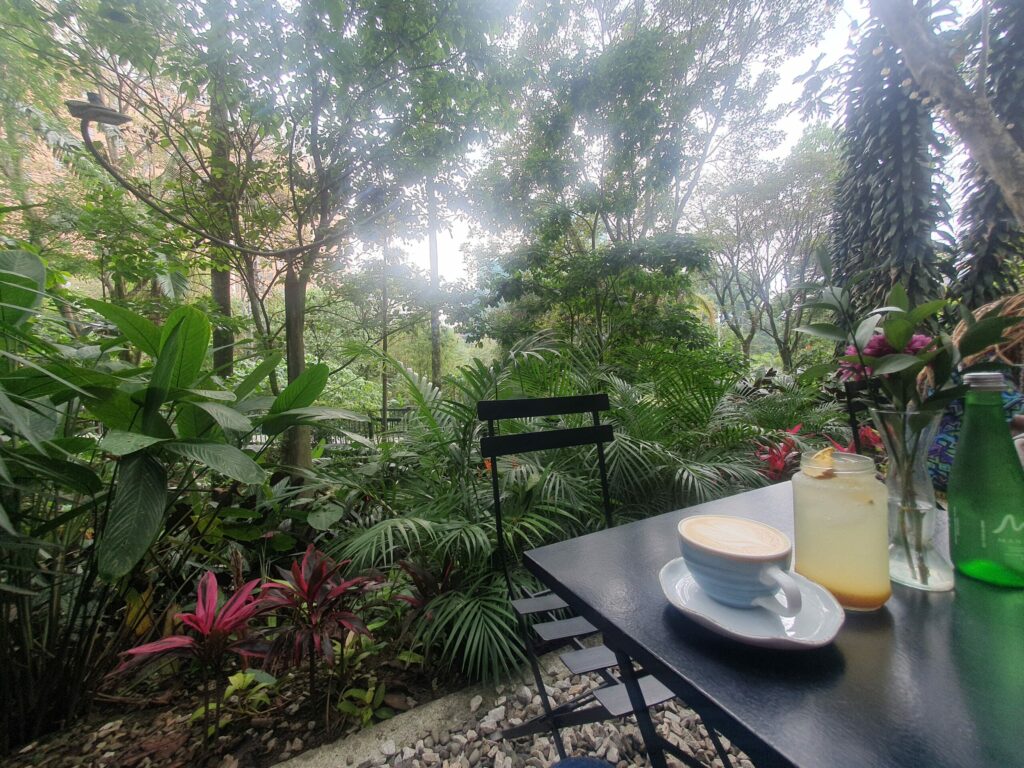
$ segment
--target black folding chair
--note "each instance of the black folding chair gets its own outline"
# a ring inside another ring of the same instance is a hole
[[[490,463],[499,556],[512,606],[517,618],[526,652],[543,706],[544,715],[502,733],[505,738],[517,738],[550,728],[559,757],[566,758],[559,728],[621,717],[635,713],[626,686],[610,670],[618,664],[615,653],[604,645],[586,646],[581,639],[597,632],[596,628],[581,616],[567,616],[567,604],[549,590],[526,594],[516,588],[509,569],[514,563],[506,549],[498,471],[498,458],[530,452],[596,445],[605,527],[612,527],[613,521],[604,448],[614,437],[611,426],[600,424],[600,412],[609,409],[608,395],[604,393],[566,397],[480,401],[477,406],[478,417],[487,423],[487,436],[481,439],[481,453]],[[569,650],[559,655],[560,660],[573,675],[595,672],[602,677],[603,686],[554,708],[545,688],[538,660],[538,655],[567,646]],[[592,426],[497,434],[498,423],[504,420],[553,417],[591,413]],[[650,707],[673,698],[673,694],[651,675],[639,679],[645,707]]]

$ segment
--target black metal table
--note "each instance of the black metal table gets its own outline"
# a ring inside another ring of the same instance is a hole
[[[758,767],[781,765],[865,768],[872,766],[917,766],[936,768],[1024,765],[1024,590],[1003,590],[958,576],[955,593],[926,593],[896,585],[886,608],[869,614],[849,613],[834,643],[818,650],[782,651],[753,647],[715,635],[678,613],[662,595],[657,576],[663,564],[678,555],[676,525],[684,516],[709,513],[742,516],[764,521],[793,534],[791,487],[786,483],[745,493],[526,552],[526,567],[603,633],[606,644],[638,661],[702,716],[705,722],[744,748]]]

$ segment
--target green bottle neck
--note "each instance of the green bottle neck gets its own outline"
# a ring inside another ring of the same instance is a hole
[[[969,390],[966,396],[966,402],[967,406],[994,406],[1001,409],[1003,405],[1002,393],[997,391]]]

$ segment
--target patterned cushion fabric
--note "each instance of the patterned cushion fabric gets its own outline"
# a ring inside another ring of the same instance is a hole
[[[954,457],[962,421],[964,408],[963,399],[952,402],[942,416],[936,437],[929,450],[928,467],[935,488],[943,492],[947,490],[948,480]],[[1006,380],[1011,389],[1003,393],[1004,409],[1008,423],[1013,416],[1024,412],[1024,395],[1015,387],[1015,383],[1009,375]],[[955,383],[959,383],[959,377],[955,377]]]

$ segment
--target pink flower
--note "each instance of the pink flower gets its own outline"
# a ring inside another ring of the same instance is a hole
[[[856,361],[843,361],[838,362],[839,377],[840,381],[861,381],[871,376],[873,371],[869,365],[862,365]],[[875,333],[865,345],[862,352],[865,357],[880,358],[896,353],[895,349],[890,345],[882,333]],[[917,333],[912,335],[901,354],[915,355],[928,347],[933,341],[932,337]],[[851,344],[845,350],[845,356],[857,356],[857,350],[855,346]]]
[[[904,354],[915,355],[928,347],[933,341],[932,337],[924,334],[913,334],[910,340],[904,350]]]

